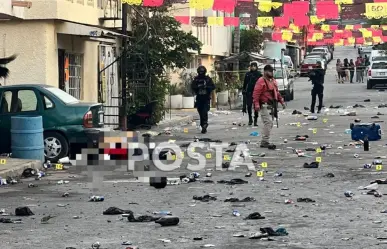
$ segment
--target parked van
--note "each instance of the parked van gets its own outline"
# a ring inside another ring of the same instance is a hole
[[[371,53],[370,57],[369,61],[370,59],[370,64],[372,64],[372,62],[377,61],[387,61],[387,55],[385,51],[381,50],[372,50]]]

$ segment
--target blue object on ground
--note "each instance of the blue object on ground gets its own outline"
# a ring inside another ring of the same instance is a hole
[[[255,132],[251,132],[250,135],[251,136],[259,136],[259,132],[253,131]]]
[[[11,119],[11,141],[12,157],[15,158],[28,159],[39,160],[44,162],[44,148],[43,125],[42,116],[12,116]]]

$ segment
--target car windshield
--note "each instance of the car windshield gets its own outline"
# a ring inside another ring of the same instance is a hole
[[[66,92],[58,88],[52,87],[46,87],[48,88],[44,88],[53,94],[66,104],[71,104],[80,102],[80,101]]]
[[[373,59],[371,60],[376,61],[387,61],[387,56],[376,56],[371,58]]]
[[[311,52],[316,53],[325,53],[325,49],[313,49],[313,51]]]
[[[387,62],[380,62],[376,63],[373,63],[372,65],[372,69],[387,69]]]
[[[304,62],[304,64],[316,64],[317,63],[317,59],[305,59]]]
[[[274,73],[272,74],[274,74],[274,78],[277,79],[283,79],[283,75],[284,77],[283,72],[281,69],[275,69]]]

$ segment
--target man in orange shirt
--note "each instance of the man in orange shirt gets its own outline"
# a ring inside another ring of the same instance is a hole
[[[273,121],[271,115],[274,110],[273,106],[274,106],[276,102],[280,102],[284,110],[286,108],[284,100],[279,92],[277,84],[273,74],[274,70],[271,65],[266,65],[264,68],[264,72],[263,77],[259,78],[255,86],[253,94],[253,99],[254,107],[256,111],[260,111],[263,124],[264,123],[262,140],[260,146],[262,148],[274,149],[277,147],[269,142],[270,138],[270,133],[272,129],[273,125]]]

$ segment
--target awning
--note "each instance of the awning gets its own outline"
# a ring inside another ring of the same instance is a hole
[[[105,29],[93,26],[86,25],[77,23],[67,22],[61,22],[56,24],[56,29],[57,33],[62,34],[74,35],[98,38],[114,39],[118,37],[129,37],[119,33]]]
[[[267,59],[269,59],[268,58],[260,54],[252,52],[242,52],[242,53],[234,55],[231,56],[222,60],[224,62],[226,62],[231,63],[239,60],[240,61],[256,61],[261,62]]]

